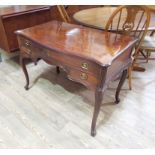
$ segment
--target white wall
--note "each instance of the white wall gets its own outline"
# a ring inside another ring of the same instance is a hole
[[[12,5],[0,5],[0,9],[2,7],[7,7]]]

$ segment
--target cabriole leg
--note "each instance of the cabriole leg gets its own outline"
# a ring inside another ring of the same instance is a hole
[[[124,83],[127,76],[127,69],[123,71],[121,78],[116,91],[115,98],[116,99],[115,102],[116,103],[118,104],[120,101],[119,97],[120,91]]]
[[[91,136],[93,136],[93,138],[96,134],[96,124],[100,109],[103,97],[103,94],[101,90],[96,90],[95,95],[95,103],[93,117],[91,127]]]
[[[56,71],[58,75],[60,73],[60,69],[59,66],[56,66]]]
[[[25,88],[27,91],[29,88],[29,78],[28,74],[25,63],[25,58],[20,57],[20,63],[24,73],[26,79],[26,83]]]

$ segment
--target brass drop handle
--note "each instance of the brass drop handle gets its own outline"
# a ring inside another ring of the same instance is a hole
[[[27,39],[25,43],[26,46],[30,46],[31,45],[29,41]]]
[[[84,62],[84,63],[81,64],[81,68],[87,70],[88,70],[88,64]]]
[[[29,49],[28,48],[25,52],[28,54],[31,54],[31,50]]]
[[[31,49],[28,48],[24,46],[21,46],[22,51],[27,54],[31,54]]]
[[[81,72],[80,77],[82,80],[87,80],[88,77],[86,73],[82,73]]]

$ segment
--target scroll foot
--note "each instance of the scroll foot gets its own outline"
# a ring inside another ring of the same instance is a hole
[[[20,57],[20,63],[22,67],[26,80],[26,82],[25,89],[28,90],[29,88],[29,78],[28,74],[25,63],[25,58]]]
[[[60,69],[59,66],[56,66],[56,71],[58,75],[60,73]]]
[[[124,83],[127,76],[127,70],[124,70],[122,74],[121,78],[116,91],[115,98],[115,102],[117,105],[120,101],[119,97],[120,91]]]
[[[91,127],[91,136],[93,136],[93,138],[96,134],[96,124],[98,116],[100,111],[100,107],[102,102],[103,95],[102,91],[98,90],[96,90],[95,95],[95,103],[93,117]]]

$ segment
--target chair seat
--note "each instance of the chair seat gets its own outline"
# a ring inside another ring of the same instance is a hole
[[[141,43],[141,49],[155,50],[155,37],[153,36],[147,36],[143,39],[145,40]]]

